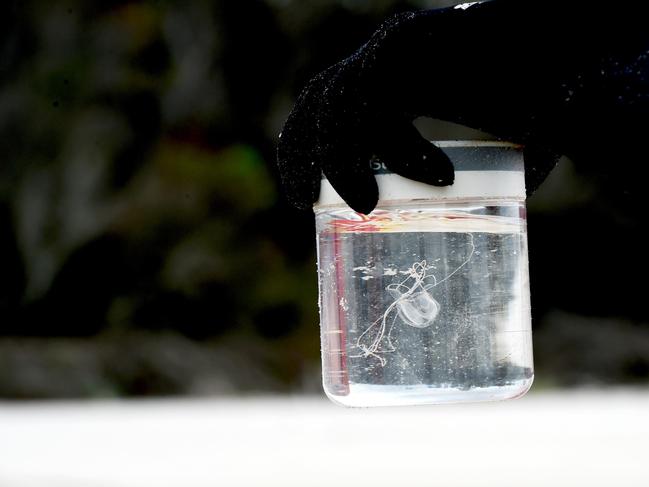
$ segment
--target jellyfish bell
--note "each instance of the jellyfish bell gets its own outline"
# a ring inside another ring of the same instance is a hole
[[[440,305],[428,291],[436,285],[430,284],[418,291],[411,293],[402,293],[402,286],[396,286],[389,289],[390,294],[396,299],[396,306],[399,317],[408,325],[417,328],[425,328],[429,326],[433,323],[440,311]]]

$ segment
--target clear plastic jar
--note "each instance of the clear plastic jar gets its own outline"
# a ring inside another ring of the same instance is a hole
[[[323,382],[327,395],[338,404],[358,407],[500,400],[517,397],[527,392],[533,381],[533,371],[523,158],[521,147],[499,142],[442,142],[438,144],[450,157],[456,169],[455,185],[441,189],[396,176],[376,162],[380,197],[379,206],[369,215],[360,215],[346,206],[327,181],[323,180],[320,202],[315,206],[319,276]]]

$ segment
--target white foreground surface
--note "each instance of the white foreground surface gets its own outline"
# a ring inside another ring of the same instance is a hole
[[[649,391],[540,392],[508,403],[369,410],[344,410],[320,398],[263,398],[141,402],[41,403],[0,403],[0,487],[82,487],[325,486],[445,486],[626,486],[649,486]]]

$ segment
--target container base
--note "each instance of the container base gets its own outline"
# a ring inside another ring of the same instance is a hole
[[[332,402],[342,406],[359,408],[366,407],[400,406],[463,403],[498,401],[517,398],[523,396],[532,386],[534,376],[502,386],[463,389],[422,385],[410,386],[371,385],[363,384],[350,384],[348,395],[333,395],[325,389],[326,394]]]

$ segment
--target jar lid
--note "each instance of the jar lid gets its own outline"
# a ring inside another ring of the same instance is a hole
[[[418,182],[393,173],[380,160],[373,160],[372,164],[379,190],[379,205],[388,203],[420,201],[451,201],[471,198],[524,199],[526,195],[525,188],[523,147],[509,142],[489,141],[436,141],[432,143],[445,152],[455,167],[455,181],[453,185],[440,187]],[[327,179],[323,176],[319,200],[314,207],[346,205]]]

